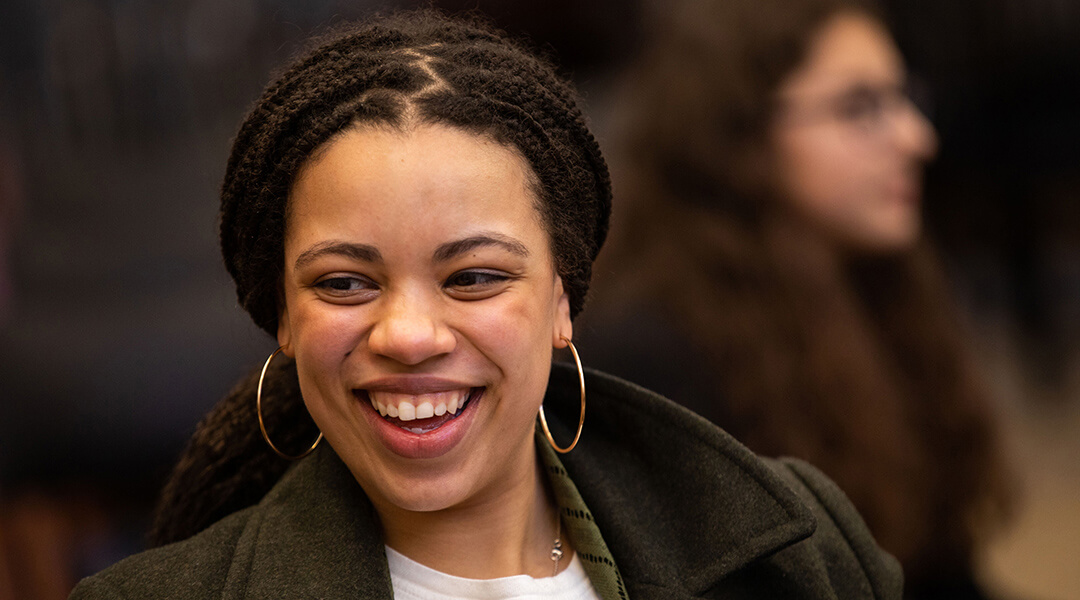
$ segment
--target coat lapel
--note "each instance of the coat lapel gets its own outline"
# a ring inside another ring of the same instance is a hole
[[[715,586],[721,579],[752,562],[809,537],[817,525],[812,513],[761,459],[706,420],[649,391],[602,373],[586,372],[588,413],[579,446],[561,460],[593,515],[623,575],[631,598],[670,597],[677,595],[696,595]],[[577,424],[578,400],[576,372],[557,364],[544,404],[557,439],[571,439],[572,433],[564,423]]]
[[[281,599],[320,598],[391,599],[392,591],[380,526],[371,503],[353,477],[328,444],[324,444],[315,454],[294,466],[261,502],[256,517],[249,522],[239,541],[223,597],[239,599]]]

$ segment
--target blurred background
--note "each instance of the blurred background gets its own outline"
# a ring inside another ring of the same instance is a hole
[[[330,0],[4,0],[0,7],[0,600],[64,598],[76,580],[140,549],[156,490],[203,413],[243,374],[260,364],[276,345],[240,311],[216,246],[217,193],[233,133],[273,72],[314,30],[379,9],[419,4]],[[976,352],[1005,420],[1009,454],[1022,478],[1020,513],[981,561],[980,578],[1005,598],[1080,599],[1080,293],[1080,5],[1066,0],[892,0],[885,3],[890,24],[912,72],[931,98],[929,115],[942,139],[940,155],[928,173],[925,216],[972,332]],[[579,85],[602,145],[616,134],[620,75],[640,48],[652,6],[645,0],[546,1],[475,0],[435,2],[450,11],[476,8],[554,58]]]

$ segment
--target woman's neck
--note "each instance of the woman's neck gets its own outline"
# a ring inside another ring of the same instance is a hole
[[[520,469],[521,477],[487,493],[476,495],[480,498],[468,504],[430,512],[407,511],[394,506],[376,506],[383,527],[385,543],[402,554],[430,568],[455,576],[476,579],[489,579],[525,574],[538,578],[552,576],[551,550],[556,537],[557,512],[549,494],[547,482],[534,452],[530,452],[533,467]],[[569,564],[570,548],[563,535],[563,558],[559,563],[560,569]]]

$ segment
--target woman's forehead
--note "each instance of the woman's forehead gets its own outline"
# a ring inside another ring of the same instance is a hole
[[[785,87],[788,93],[813,93],[825,91],[856,81],[871,83],[898,83],[904,72],[903,61],[888,32],[879,21],[868,15],[844,12],[837,15],[825,22],[815,36],[802,65],[789,75]]]
[[[456,231],[467,225],[486,229],[531,231],[542,229],[527,165],[518,153],[486,137],[449,127],[427,125],[407,130],[379,127],[354,128],[339,136],[305,168],[295,182],[290,197],[289,238],[300,237],[306,239],[347,236],[383,235],[389,228],[404,236],[443,230]]]
[[[372,183],[387,182],[396,175],[409,174],[418,186],[431,179],[459,179],[458,183],[479,185],[523,181],[531,187],[536,178],[530,166],[517,148],[498,142],[491,136],[441,124],[414,123],[402,126],[380,123],[357,123],[345,129],[314,151],[298,171],[291,186],[292,190],[311,184],[313,172],[320,183],[351,181]],[[451,177],[456,174],[469,175],[466,179]]]

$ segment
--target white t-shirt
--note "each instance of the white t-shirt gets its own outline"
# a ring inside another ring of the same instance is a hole
[[[538,579],[527,575],[520,575],[494,579],[470,579],[449,575],[418,563],[386,546],[387,555],[395,600],[600,600],[581,564],[576,552],[567,568],[557,575]]]

